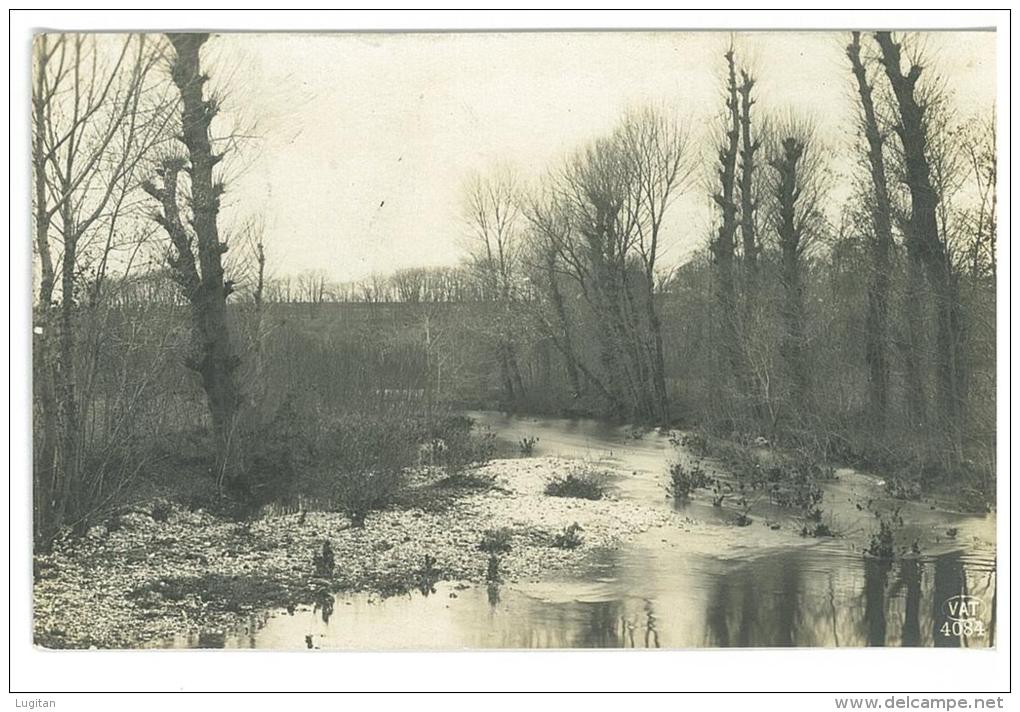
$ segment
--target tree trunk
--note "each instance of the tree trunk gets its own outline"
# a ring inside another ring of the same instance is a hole
[[[647,316],[652,336],[652,368],[654,381],[653,385],[658,407],[658,419],[662,425],[668,425],[671,417],[668,392],[665,377],[664,351],[661,320],[654,303],[654,288],[650,284],[646,302]]]
[[[893,41],[890,32],[878,32],[875,37],[882,51],[882,62],[894,93],[899,112],[896,130],[903,144],[907,183],[911,197],[911,214],[908,227],[907,248],[923,264],[934,293],[936,313],[936,396],[942,421],[942,432],[949,440],[951,453],[958,457],[961,444],[960,419],[962,411],[964,368],[961,350],[962,322],[958,283],[944,237],[939,234],[937,215],[939,197],[931,181],[931,169],[927,154],[928,140],[926,117],[926,106],[917,99],[914,88],[921,73],[920,65],[913,65],[905,76],[902,72],[900,46]]]
[[[891,258],[893,247],[890,201],[883,154],[883,138],[879,129],[872,92],[860,54],[860,32],[854,32],[847,53],[856,80],[862,108],[864,133],[868,146],[867,156],[874,194],[872,206],[872,222],[874,231],[871,254],[871,272],[867,289],[866,338],[865,352],[868,371],[868,401],[870,418],[875,429],[880,432],[885,428],[888,414],[889,368],[887,352],[888,334],[888,312]],[[917,376],[918,345],[912,342],[906,355],[908,360],[907,370]],[[923,410],[923,401],[913,406],[911,420],[917,422],[919,413],[914,410],[919,407]]]
[[[719,312],[723,357],[731,380],[735,385],[739,395],[744,396],[748,391],[744,387],[743,361],[737,324],[734,273],[735,240],[738,224],[738,207],[736,203],[736,166],[739,147],[740,127],[739,104],[733,53],[731,49],[725,55],[728,64],[727,105],[729,124],[726,134],[726,142],[719,154],[721,191],[713,196],[722,213],[722,221],[717,235],[710,246],[716,268],[715,296]]]
[[[60,407],[60,493],[56,522],[63,523],[68,516],[77,517],[76,505],[81,502],[79,469],[80,463],[80,437],[76,374],[74,321],[75,317],[75,267],[77,259],[77,235],[70,207],[62,209],[62,219],[65,236],[61,273],[61,300],[60,307],[57,369],[58,379],[56,388]],[[72,511],[66,511],[69,505]]]
[[[793,138],[783,140],[781,157],[773,163],[780,178],[778,187],[779,223],[778,227],[781,256],[781,280],[784,290],[784,302],[782,310],[784,325],[780,349],[786,364],[794,412],[801,414],[806,404],[808,376],[803,354],[805,338],[804,318],[803,281],[801,265],[802,236],[797,221],[798,200],[800,192],[798,188],[798,163],[803,155],[804,144]]]
[[[45,530],[60,524],[53,521],[54,487],[58,481],[57,460],[59,429],[57,400],[55,390],[55,369],[53,347],[55,332],[52,316],[52,307],[55,275],[49,242],[49,232],[51,220],[46,181],[46,155],[44,141],[47,128],[45,90],[43,85],[48,55],[45,50],[46,35],[41,35],[39,41],[44,44],[36,71],[37,85],[33,93],[34,111],[33,159],[35,211],[35,242],[40,261],[39,297],[35,317],[35,325],[39,331],[34,341],[33,356],[35,364],[33,383],[41,423],[40,436],[35,442],[33,464],[35,473],[33,493],[34,511],[34,533],[37,541],[46,541],[52,533]]]
[[[213,182],[213,167],[223,158],[213,153],[210,140],[210,124],[217,110],[215,101],[203,99],[203,88],[206,78],[200,71],[199,52],[208,34],[170,33],[168,37],[176,52],[171,71],[173,81],[180,93],[182,110],[182,133],[180,137],[188,152],[188,166],[166,164],[163,169],[164,189],[160,191],[148,186],[147,191],[161,199],[164,210],[160,220],[178,251],[171,265],[191,305],[196,354],[189,364],[200,376],[206,394],[214,431],[219,442],[218,474],[220,483],[240,484],[243,467],[237,422],[242,399],[236,376],[239,359],[234,349],[227,312],[227,297],[232,292],[231,284],[225,281],[221,258],[227,247],[218,237],[217,219],[222,185]],[[190,175],[192,220],[197,246],[197,263],[176,205],[176,172],[183,167]]]
[[[741,112],[740,119],[742,142],[740,153],[741,170],[740,183],[740,193],[741,207],[740,222],[744,265],[747,272],[748,301],[754,298],[752,290],[756,277],[758,249],[754,216],[756,205],[754,198],[754,157],[761,143],[753,140],[751,133],[751,106],[756,102],[750,97],[755,81],[745,71],[742,75],[743,80],[739,88],[741,100]]]
[[[556,280],[555,266],[553,260],[547,257],[547,269],[549,277],[550,296],[555,311],[559,329],[562,334],[562,351],[573,397],[577,398],[583,393],[577,365],[577,361],[573,346],[565,304],[564,300]]]

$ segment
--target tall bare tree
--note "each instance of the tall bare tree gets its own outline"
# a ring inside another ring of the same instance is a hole
[[[470,180],[467,190],[467,217],[475,238],[474,262],[483,290],[499,305],[500,317],[495,327],[496,351],[504,397],[509,405],[514,406],[524,394],[524,386],[518,362],[514,325],[515,313],[514,305],[518,298],[522,248],[518,178],[512,169],[502,165],[486,178],[476,175]]]
[[[156,219],[168,235],[172,246],[169,261],[175,277],[191,306],[194,337],[194,354],[187,364],[199,374],[208,401],[213,427],[219,442],[218,474],[220,484],[244,487],[239,424],[242,397],[236,373],[240,360],[233,339],[227,312],[227,300],[233,289],[232,283],[224,278],[223,257],[228,245],[220,240],[217,220],[224,186],[214,175],[214,169],[224,156],[213,151],[210,126],[219,109],[216,99],[206,97],[204,87],[209,78],[201,69],[200,50],[210,36],[200,33],[172,33],[167,36],[175,52],[171,65],[171,78],[180,95],[180,141],[188,156],[165,159],[157,173],[161,180],[161,187],[149,181],[145,188],[160,204],[161,210]],[[180,180],[182,172],[188,179],[189,193],[184,197]],[[181,203],[187,212],[182,215]]]
[[[910,214],[906,234],[907,251],[923,266],[935,297],[936,327],[936,395],[943,432],[949,438],[950,450],[957,455],[961,447],[960,418],[963,406],[964,361],[962,355],[962,318],[957,274],[954,268],[944,232],[939,227],[939,196],[932,179],[932,167],[929,154],[933,142],[930,99],[917,87],[923,67],[915,60],[904,73],[901,45],[894,40],[890,32],[878,32],[875,36],[881,51],[881,60],[896,102],[897,116],[894,127],[903,149],[905,181],[910,194]]]
[[[756,102],[752,94],[756,82],[754,77],[746,70],[741,70],[740,97],[740,125],[741,129],[740,164],[740,218],[742,257],[747,275],[746,291],[753,291],[753,283],[756,277],[759,248],[756,232],[755,214],[757,209],[757,202],[755,194],[756,154],[762,144],[761,139],[756,137],[752,131],[752,121],[751,108]]]
[[[892,212],[883,150],[885,138],[880,129],[873,96],[873,91],[861,53],[860,32],[853,32],[851,41],[846,50],[856,82],[861,111],[861,126],[867,145],[867,163],[871,179],[871,214],[873,234],[871,241],[871,265],[867,293],[868,304],[866,322],[866,359],[868,370],[868,397],[870,416],[877,428],[884,428],[888,412],[889,376],[889,360],[887,355],[891,262],[894,249],[892,230]],[[919,422],[923,405],[917,348],[917,344],[911,344],[907,351],[906,367],[910,407],[913,421]]]
[[[40,34],[33,42],[32,133],[34,224],[34,245],[40,266],[35,353],[37,365],[36,391],[44,426],[37,450],[37,523],[85,525],[89,500],[83,491],[84,428],[80,393],[77,324],[86,306],[96,307],[115,252],[123,247],[121,235],[132,241],[138,233],[118,227],[130,211],[130,195],[138,188],[138,166],[164,137],[168,112],[153,81],[153,69],[161,57],[161,46],[142,35],[129,35],[114,43],[84,34]],[[92,275],[89,295],[80,294],[86,271]],[[60,250],[58,260],[53,257],[55,246]]]
[[[685,187],[692,170],[686,130],[672,117],[663,112],[647,108],[626,116],[619,131],[625,154],[631,162],[632,196],[628,208],[637,214],[633,224],[637,234],[635,250],[643,272],[643,297],[645,316],[648,322],[649,342],[648,346],[657,419],[664,423],[670,420],[670,407],[665,375],[662,328],[656,297],[659,282],[658,261],[662,240],[662,227],[669,206]]]
[[[731,47],[724,55],[727,65],[725,131],[724,138],[718,154],[718,190],[712,196],[721,213],[721,221],[717,233],[712,239],[709,246],[716,269],[716,283],[715,292],[721,336],[722,355],[727,368],[729,378],[741,395],[745,394],[743,365],[736,307],[735,269],[736,237],[739,224],[739,212],[736,174],[741,132],[739,96],[734,52]]]
[[[813,242],[817,240],[823,220],[820,206],[823,195],[822,168],[819,152],[809,124],[791,119],[784,122],[777,122],[769,163],[773,171],[771,183],[772,218],[780,253],[780,282],[783,289],[782,317],[783,327],[780,340],[780,350],[785,363],[793,411],[799,415],[806,410],[809,382],[809,364],[806,358],[806,344],[807,340],[805,302],[806,276],[806,257]]]

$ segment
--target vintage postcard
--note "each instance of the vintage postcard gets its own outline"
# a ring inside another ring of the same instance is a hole
[[[323,651],[645,648],[658,649],[909,646],[984,649],[998,646],[996,454],[997,92],[994,30],[742,30],[391,32],[62,32],[58,26],[31,35],[30,203],[12,206],[28,219],[32,253],[32,632],[37,649],[244,648]]]

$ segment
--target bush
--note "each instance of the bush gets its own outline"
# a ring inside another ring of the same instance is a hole
[[[297,443],[291,436],[288,429],[281,429],[275,421],[249,434],[244,445],[245,459],[245,468],[243,488],[236,488],[232,491],[246,504],[254,508],[274,502],[286,501],[295,494],[297,471],[295,450]]]
[[[679,462],[671,465],[669,472],[669,480],[666,486],[667,494],[675,500],[687,499],[697,489],[708,487],[713,483],[699,463],[695,463],[688,467]]]
[[[420,440],[427,447],[432,447],[434,460],[431,464],[441,465],[451,473],[457,473],[468,467],[483,464],[491,459],[495,450],[495,434],[490,432],[478,433],[473,432],[473,420],[463,416],[449,416],[437,419]],[[442,447],[437,447],[437,443],[442,443]]]
[[[562,549],[574,549],[580,546],[584,542],[581,533],[583,530],[581,526],[575,522],[555,535],[553,539],[553,546]]]
[[[905,477],[895,476],[890,479],[887,485],[887,489],[891,497],[902,500],[911,501],[919,501],[921,498],[921,486],[919,482]]]
[[[894,557],[895,549],[894,550],[895,538],[892,525],[882,517],[879,521],[879,530],[873,533],[868,547],[864,552],[873,557],[883,559],[890,559]]]
[[[333,486],[333,495],[340,510],[349,517],[354,528],[364,526],[367,516],[370,512],[379,510],[390,504],[402,484],[403,479],[400,472],[394,471],[373,472],[368,471],[338,473]]]
[[[328,579],[332,577],[335,569],[335,556],[330,542],[328,540],[323,542],[321,551],[313,552],[313,558],[312,562],[316,577]]]
[[[525,457],[529,457],[533,455],[535,447],[539,440],[539,438],[537,437],[524,436],[519,440],[518,445],[521,455]]]
[[[505,528],[491,529],[485,531],[479,544],[478,549],[491,555],[497,555],[507,553],[511,550],[512,530]]]
[[[813,522],[813,523],[803,525],[801,532],[801,536],[818,538],[835,537],[835,533],[828,524],[821,522]]]
[[[151,518],[156,522],[166,522],[174,512],[174,505],[169,501],[162,498],[158,498],[152,502],[150,514]]]
[[[710,449],[707,437],[704,433],[698,431],[686,433],[675,432],[670,432],[669,441],[676,447],[685,449],[691,452],[695,457],[707,457],[710,453]]]
[[[327,497],[336,502],[340,510],[350,517],[354,526],[362,526],[368,513],[381,508],[390,503],[403,482],[403,471],[414,463],[416,446],[413,437],[413,426],[406,421],[388,414],[346,416],[327,435],[317,454],[318,459],[328,468]]]
[[[557,478],[547,483],[544,491],[546,495],[558,497],[569,497],[593,500],[598,500],[604,498],[606,491],[605,476],[597,473],[569,473],[565,477]]]

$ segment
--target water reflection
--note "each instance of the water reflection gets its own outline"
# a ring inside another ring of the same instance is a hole
[[[934,570],[934,586],[936,593],[932,600],[932,636],[935,647],[960,647],[962,643],[962,637],[955,634],[951,625],[943,629],[944,624],[950,624],[943,615],[943,607],[946,601],[954,596],[966,594],[966,580],[959,552],[955,552],[939,558],[936,563]]]
[[[885,613],[886,599],[886,590],[888,577],[892,562],[887,560],[865,559],[864,564],[864,594],[865,600],[863,624],[868,646],[879,647],[886,645],[887,630]]]
[[[791,534],[791,523],[783,522],[781,532],[763,526],[729,527],[733,511],[712,507],[709,499],[685,504],[687,515],[707,524],[702,533],[686,527],[648,531],[618,550],[593,558],[587,573],[575,579],[516,585],[463,586],[438,580],[431,556],[422,565],[417,592],[383,600],[365,595],[327,597],[306,609],[260,615],[239,631],[179,637],[171,644],[184,647],[225,647],[355,649],[572,648],[633,647],[656,648],[830,646],[895,646],[984,647],[994,645],[995,602],[994,518],[939,511],[923,503],[904,503],[904,541],[920,539],[927,556],[886,561],[865,558],[850,540],[805,540]],[[540,436],[537,454],[603,459],[632,475],[619,479],[618,497],[669,507],[662,490],[664,464],[674,451],[665,436],[652,433],[637,440],[621,428],[585,421],[489,417],[488,424],[513,442],[524,436]],[[825,509],[847,532],[872,526],[853,503],[884,495],[873,479],[850,472],[825,485]],[[969,631],[948,616],[945,603],[955,596],[970,596],[980,602],[980,613]],[[949,526],[958,532],[950,549],[934,535]]]
[[[423,592],[382,600],[365,596],[344,596],[287,614],[282,611],[234,633],[213,632],[175,641],[178,646],[342,649],[787,647],[792,646],[991,646],[995,593],[994,561],[952,552],[933,558],[890,561],[835,556],[808,548],[715,567],[684,570],[679,577],[649,578],[650,593],[635,596],[620,592],[617,577],[595,587],[574,582],[528,588],[492,585],[465,588],[443,581]],[[962,593],[983,601],[981,624],[985,634],[965,635],[947,624],[944,602]]]
[[[799,644],[799,616],[802,582],[801,562],[795,557],[781,560],[778,566],[762,567],[757,566],[743,567],[729,575],[720,576],[716,581],[706,616],[707,635],[704,644],[709,647],[787,647]]]

